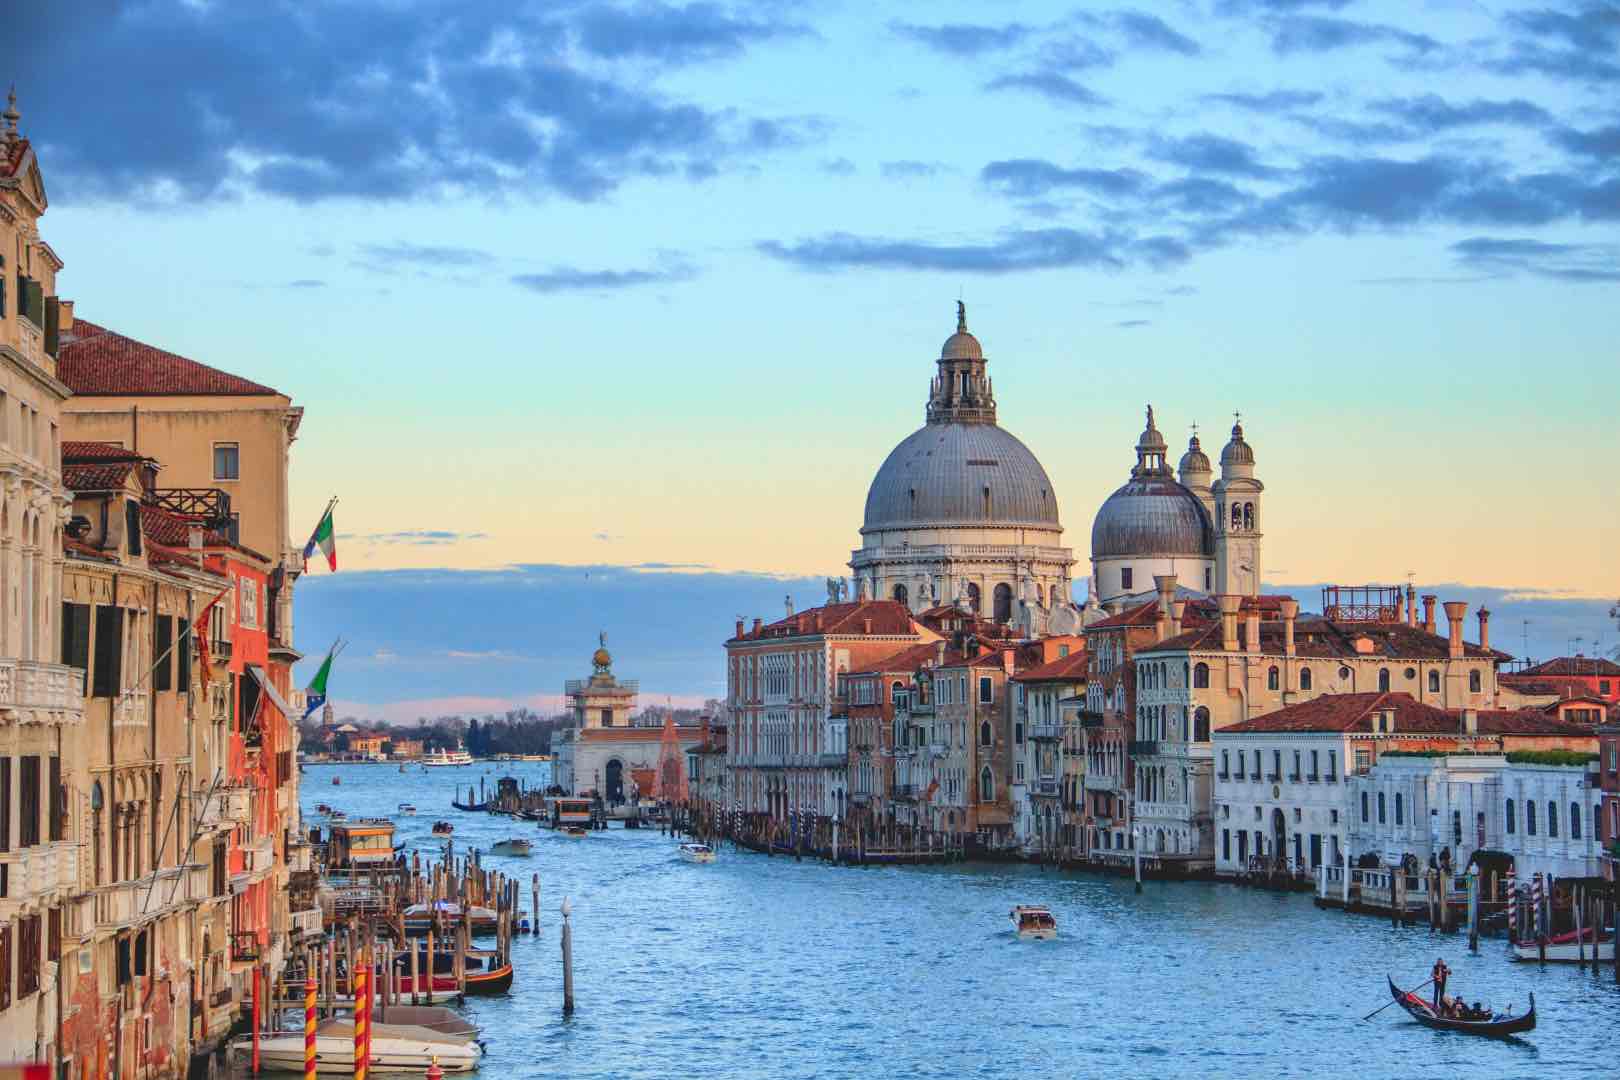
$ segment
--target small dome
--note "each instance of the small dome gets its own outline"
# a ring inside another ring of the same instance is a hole
[[[1138,441],[1137,448],[1138,452],[1155,451],[1162,455],[1169,448],[1163,435],[1157,430],[1151,405],[1148,405],[1146,415],[1146,426]]]
[[[1202,452],[1200,441],[1195,434],[1190,438],[1187,452],[1182,457],[1179,464],[1179,471],[1184,474],[1189,473],[1212,473],[1212,466],[1209,458]]]
[[[1091,542],[1092,558],[1167,556],[1213,557],[1214,552],[1213,531],[1207,512],[1198,497],[1178,482],[1163,476],[1132,478],[1105,501],[1094,520]]]
[[[964,330],[959,330],[948,338],[942,347],[941,360],[983,360],[982,347],[974,335]]]
[[[1223,449],[1221,456],[1221,463],[1223,467],[1230,465],[1254,465],[1254,455],[1252,449],[1244,439],[1244,433],[1240,422],[1233,425],[1230,442]]]
[[[601,669],[605,669],[611,666],[611,655],[605,647],[601,647],[594,652],[592,658],[592,662],[595,667]]]

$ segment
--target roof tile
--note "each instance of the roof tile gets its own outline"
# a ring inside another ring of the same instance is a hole
[[[58,376],[78,395],[96,396],[159,395],[276,395],[278,391],[122,335],[77,317],[71,330],[64,332],[58,358]]]

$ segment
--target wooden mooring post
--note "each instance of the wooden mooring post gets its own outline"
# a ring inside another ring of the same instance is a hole
[[[563,1016],[570,1016],[574,1010],[573,973],[572,957],[571,904],[569,898],[565,895],[561,908],[563,923],[561,934],[561,945],[563,969]]]

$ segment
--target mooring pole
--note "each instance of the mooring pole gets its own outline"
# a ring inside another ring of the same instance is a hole
[[[563,923],[561,934],[561,944],[563,967],[563,1014],[568,1017],[574,1010],[571,920],[571,904],[569,898],[565,896],[561,908]]]

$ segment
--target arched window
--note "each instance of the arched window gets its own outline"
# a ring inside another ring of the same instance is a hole
[[[1526,836],[1534,836],[1537,834],[1536,810],[1536,805],[1532,800],[1527,800],[1525,806],[1526,813],[1525,818]]]
[[[1194,741],[1203,742],[1210,740],[1210,714],[1207,708],[1200,706],[1193,713],[1193,735]]]
[[[1254,504],[1245,502],[1243,512],[1243,525],[1246,532],[1254,529]]]
[[[1580,805],[1572,802],[1570,808],[1570,833],[1571,839],[1582,839],[1582,831]]]
[[[1378,675],[1378,689],[1380,693],[1388,693],[1390,689],[1390,674],[1387,668],[1380,668]]]
[[[1505,830],[1507,834],[1514,834],[1516,830],[1515,809],[1514,799],[1508,798],[1505,803]]]
[[[1301,691],[1308,691],[1312,689],[1312,671],[1307,667],[1299,670],[1299,683]]]
[[[1268,671],[1267,680],[1268,690],[1276,692],[1280,689],[1280,675],[1279,668],[1275,666],[1271,666]]]
[[[1364,791],[1361,794],[1361,819],[1364,824],[1369,822],[1369,794]]]
[[[967,595],[970,609],[974,614],[978,614],[981,609],[981,598],[979,586],[975,583],[969,583],[967,587]]]
[[[1208,688],[1209,684],[1209,670],[1207,664],[1200,662],[1193,668],[1193,688]]]
[[[1469,676],[1469,689],[1471,693],[1480,693],[1482,688],[1482,681],[1480,672],[1477,668],[1470,671]]]
[[[1428,673],[1427,685],[1429,693],[1440,693],[1440,672],[1436,669],[1431,669]]]
[[[979,734],[980,740],[980,746],[985,747],[991,746],[993,742],[990,722],[986,721],[981,723]]]
[[[1000,583],[995,587],[993,595],[994,611],[993,617],[996,622],[1004,624],[1010,622],[1012,615],[1012,605],[1013,595],[1012,588],[1007,583]]]
[[[994,800],[993,773],[988,765],[981,769],[979,780],[981,802],[990,802]]]
[[[1240,529],[1242,517],[1242,509],[1241,504],[1234,503],[1231,507],[1231,526],[1232,530]]]
[[[902,583],[897,583],[892,590],[892,599],[903,604],[908,604],[908,590],[906,585]]]

